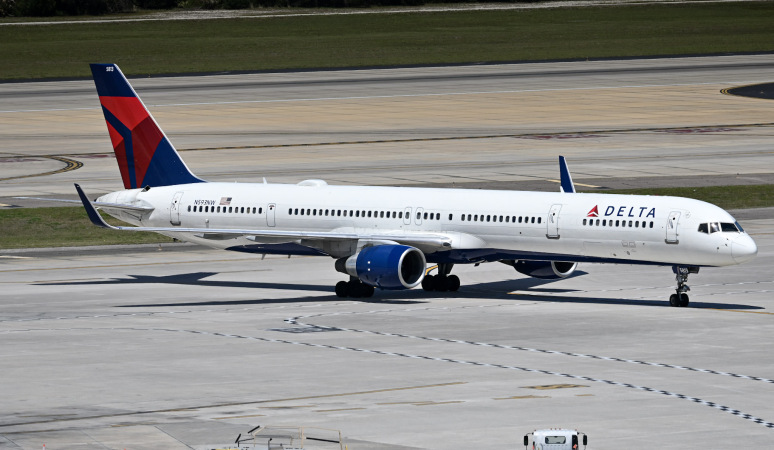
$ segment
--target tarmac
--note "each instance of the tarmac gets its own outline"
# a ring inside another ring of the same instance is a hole
[[[747,265],[704,269],[689,278],[691,307],[674,309],[666,302],[675,285],[670,268],[582,264],[577,275],[560,281],[532,280],[499,263],[454,267],[463,284],[458,293],[380,292],[366,301],[337,299],[332,288],[341,277],[327,258],[252,257],[181,244],[123,247],[0,251],[0,362],[0,449],[80,448],[175,449],[224,448],[256,425],[290,425],[341,429],[349,449],[465,449],[473,447],[520,447],[523,435],[538,428],[573,427],[589,434],[589,449],[767,447],[774,431],[774,362],[769,343],[774,331],[774,213],[769,209],[734,212],[759,246],[759,256]],[[195,174],[213,180],[296,182],[303,178],[324,178],[331,182],[557,189],[557,154],[567,155],[575,182],[590,190],[635,184],[666,186],[682,183],[769,183],[774,169],[771,146],[774,120],[771,101],[723,95],[720,89],[770,81],[774,67],[773,55],[727,57],[244,75],[133,80],[137,89]],[[83,81],[0,85],[0,139],[3,143],[0,202],[11,205],[14,196],[71,196],[72,182],[78,181],[91,195],[121,188],[92,86]],[[77,168],[53,156],[81,163]],[[328,448],[308,441],[306,448]]]

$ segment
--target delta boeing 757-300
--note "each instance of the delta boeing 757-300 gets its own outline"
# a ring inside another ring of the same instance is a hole
[[[338,297],[370,297],[376,288],[390,290],[421,287],[429,291],[457,291],[461,285],[458,276],[450,274],[454,265],[498,262],[513,266],[519,273],[538,278],[563,278],[572,274],[580,262],[667,266],[676,274],[677,288],[669,299],[671,306],[688,306],[687,277],[702,267],[728,266],[748,261],[757,254],[757,245],[728,212],[712,204],[688,198],[576,193],[566,162],[560,156],[561,190],[556,193],[543,192],[328,185],[324,180],[313,179],[290,184],[205,182],[190,171],[116,64],[92,64],[91,69],[125,188],[90,201],[79,185],[75,186],[93,224],[115,230],[155,232],[178,239],[220,249],[260,254],[315,255],[333,257],[335,269],[349,277],[334,286]],[[96,208],[134,226],[110,226],[101,218]],[[427,263],[437,264],[437,275],[427,275]]]

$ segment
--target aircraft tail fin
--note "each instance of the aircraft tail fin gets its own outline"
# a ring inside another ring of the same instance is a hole
[[[109,133],[125,188],[130,189],[148,186],[152,187],[204,182],[190,171],[116,64],[92,64],[90,65]]]
[[[574,193],[576,192],[568,166],[566,161],[563,156],[559,156],[560,172],[560,191],[564,193]]]

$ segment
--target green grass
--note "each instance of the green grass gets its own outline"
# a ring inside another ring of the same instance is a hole
[[[627,6],[501,11],[479,11],[298,17],[253,18],[192,21],[173,21],[0,27],[0,79],[32,79],[58,77],[87,77],[89,62],[117,62],[127,74],[141,75],[145,74],[403,65],[590,58],[656,55],[773,51],[774,44],[774,1],[749,3]]]
[[[604,193],[648,195],[673,196],[692,198],[712,203],[724,209],[740,209],[770,207],[774,206],[774,185],[753,185],[751,186],[726,186],[704,187],[664,188],[646,189],[614,190],[604,191]]]
[[[0,249],[85,246],[100,245],[152,243],[172,242],[171,238],[153,233],[121,232],[100,228],[91,224],[85,211],[82,207],[54,207],[50,208],[20,208],[0,210],[0,223],[2,227],[0,234]],[[105,215],[107,222],[114,224],[122,223]]]
[[[126,244],[157,243],[172,242],[172,239],[153,233],[118,232],[97,227],[91,224],[83,208],[79,207],[58,207],[56,208],[24,208],[0,210],[0,222],[2,229],[0,236],[0,249]],[[606,193],[680,196],[702,200],[715,204],[725,209],[757,208],[774,206],[774,185],[756,185],[754,186],[730,186],[691,188],[668,188],[604,191]],[[121,224],[117,220],[105,216],[110,224]]]

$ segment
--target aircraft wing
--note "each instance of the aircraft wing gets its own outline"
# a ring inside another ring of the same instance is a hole
[[[193,233],[199,233],[203,237],[216,238],[240,237],[238,236],[265,238],[286,238],[290,240],[350,240],[391,241],[414,246],[429,247],[437,249],[450,249],[452,244],[452,238],[442,234],[386,233],[378,234],[369,234],[333,232],[326,232],[260,229],[227,229],[205,228],[163,227],[136,227],[114,226],[107,223],[97,211],[94,204],[89,200],[79,185],[75,184],[76,189],[89,218],[94,225],[115,230],[126,231]],[[105,208],[128,209],[126,205],[106,204]]]

